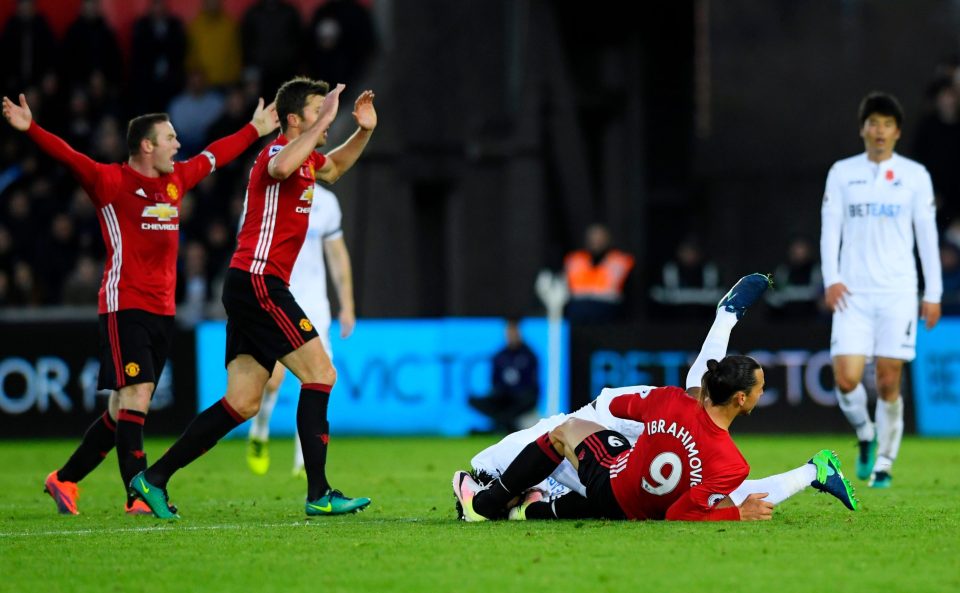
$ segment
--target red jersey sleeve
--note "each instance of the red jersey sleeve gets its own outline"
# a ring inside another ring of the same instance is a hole
[[[185,191],[192,189],[205,177],[220,167],[225,166],[241,154],[260,137],[254,125],[248,123],[237,132],[213,142],[203,152],[177,165],[179,170]]]
[[[64,140],[40,127],[36,122],[32,121],[26,133],[43,151],[69,168],[71,172],[97,206],[101,206],[99,194],[96,190],[97,182],[105,165],[96,162],[85,155],[76,151],[71,147]]]
[[[634,394],[622,395],[612,399],[609,407],[610,413],[616,417],[642,422],[646,411],[659,400],[666,397],[674,397],[679,395],[689,397],[682,389],[675,387],[661,387],[650,391],[646,395]]]
[[[740,520],[739,507],[716,508],[717,503],[743,483],[749,473],[749,467],[737,465],[706,481],[699,485],[692,488],[671,505],[666,512],[666,520],[703,521]]]
[[[736,521],[740,520],[739,508],[734,506],[722,508],[712,508],[707,504],[709,495],[699,486],[688,491],[669,507],[665,515],[666,520],[687,521]]]

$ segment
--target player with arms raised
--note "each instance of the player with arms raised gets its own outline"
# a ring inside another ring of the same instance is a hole
[[[100,341],[100,365],[98,389],[113,389],[107,411],[88,428],[78,448],[62,468],[49,474],[44,485],[62,514],[77,514],[78,482],[98,466],[109,450],[116,445],[121,475],[125,484],[147,465],[143,449],[143,427],[152,395],[169,352],[175,309],[174,298],[179,231],[179,207],[183,195],[216,169],[237,157],[257,139],[275,130],[278,124],[273,104],[265,108],[261,100],[250,123],[234,134],[214,142],[200,154],[184,162],[174,162],[180,143],[166,113],[149,114],[130,119],[127,135],[129,158],[124,164],[101,164],[72,149],[65,141],[41,128],[34,120],[23,93],[17,104],[3,97],[3,115],[13,128],[26,133],[42,150],[68,167],[95,205],[107,253],[102,284],[99,293]],[[150,511],[128,498],[126,512],[136,514]]]
[[[172,475],[214,446],[229,431],[258,412],[266,383],[278,360],[302,381],[297,418],[308,482],[305,508],[307,515],[326,515],[353,512],[369,506],[370,498],[349,498],[330,487],[325,473],[329,429],[326,406],[337,375],[315,329],[288,289],[291,271],[306,236],[314,181],[334,182],[356,163],[378,122],[371,91],[363,91],[356,101],[353,115],[359,129],[343,144],[324,156],[314,149],[326,143],[327,131],[337,112],[342,85],[329,92],[327,83],[297,77],[279,88],[276,103],[282,133],[259,154],[251,171],[238,245],[226,276],[222,298],[228,317],[227,326],[226,363],[228,376],[226,396],[199,415],[162,458],[132,479],[131,491],[146,502],[159,518],[177,518],[167,505],[166,485]]]

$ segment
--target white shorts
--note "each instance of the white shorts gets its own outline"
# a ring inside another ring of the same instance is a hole
[[[334,359],[331,345],[330,334],[331,316],[329,304],[312,302],[305,303],[298,301],[298,303],[318,333],[325,351],[330,359]]]
[[[570,414],[558,414],[541,420],[532,427],[509,434],[500,441],[477,454],[471,461],[472,469],[498,477],[516,457],[524,447],[533,442],[539,437],[557,427],[569,418],[577,418],[594,422],[624,435],[633,446],[645,428],[642,423],[615,417],[609,412],[609,406],[612,399],[620,395],[648,392],[656,387],[639,385],[617,388],[604,388],[595,401]],[[547,493],[550,498],[562,495],[572,490],[586,497],[586,489],[580,481],[577,472],[569,461],[564,460],[547,480],[536,486]]]
[[[833,312],[830,350],[831,356],[846,355],[865,355],[869,359],[880,357],[911,361],[915,358],[915,351],[919,304],[918,297],[913,293],[861,294],[847,294],[845,310]]]

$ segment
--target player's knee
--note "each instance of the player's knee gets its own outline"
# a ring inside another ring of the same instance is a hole
[[[129,409],[144,412],[148,411],[153,391],[153,383],[139,384],[123,388],[119,393],[117,399],[117,404],[119,409]]]
[[[837,388],[843,393],[850,393],[855,389],[860,382],[860,378],[848,375],[838,374],[836,377]]]
[[[228,401],[233,409],[244,419],[249,419],[256,415],[260,411],[261,398],[240,398],[233,401]]]
[[[575,429],[576,423],[576,419],[568,419],[550,431],[549,436],[551,444],[556,451],[564,456],[566,450],[570,432]]]
[[[337,372],[333,365],[329,365],[321,369],[318,372],[317,382],[332,386],[336,383],[337,377]]]

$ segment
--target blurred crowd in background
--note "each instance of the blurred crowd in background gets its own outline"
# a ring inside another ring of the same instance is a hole
[[[84,0],[78,18],[57,36],[30,0],[20,0],[0,33],[0,55],[17,57],[4,60],[0,84],[7,97],[24,92],[38,123],[99,162],[117,162],[126,160],[125,127],[129,117],[149,112],[168,111],[182,144],[178,158],[192,157],[212,140],[234,132],[248,121],[259,96],[270,99],[281,82],[298,73],[350,86],[364,77],[378,50],[377,36],[367,3],[354,0],[326,0],[307,21],[285,0],[256,0],[239,19],[225,11],[220,0],[204,0],[197,16],[188,22],[168,11],[163,0],[154,0],[134,24],[128,49],[101,13],[99,0]],[[26,137],[7,128],[0,136],[0,307],[96,304],[105,253],[95,210],[69,172],[40,153]],[[189,325],[217,311],[219,279],[228,263],[242,206],[247,172],[256,150],[251,150],[185,196],[180,215],[181,243],[178,290],[179,322]],[[944,313],[960,315],[960,183],[960,60],[947,60],[936,67],[927,94],[927,112],[907,115],[918,122],[913,135],[902,140],[898,151],[923,163],[931,172],[940,204],[941,246],[945,290]],[[693,237],[679,240],[673,256],[640,294],[630,294],[628,281],[617,279],[613,301],[618,305],[609,319],[630,317],[638,310],[666,317],[708,316],[730,281]],[[771,317],[787,319],[823,315],[818,236],[794,236],[774,273],[778,288],[769,297]],[[617,241],[608,234],[600,248],[586,240],[584,249],[598,263]],[[642,298],[645,307],[630,307]]]
[[[220,0],[205,0],[195,19],[186,23],[168,10],[163,0],[152,0],[148,11],[135,21],[129,53],[124,53],[97,0],[83,0],[81,12],[62,37],[55,36],[32,0],[21,0],[0,34],[0,51],[17,59],[3,60],[1,85],[6,97],[24,93],[37,123],[67,141],[73,148],[101,162],[126,161],[126,122],[133,116],[153,112],[169,112],[182,146],[176,158],[186,159],[200,152],[208,142],[237,131],[250,120],[259,96],[270,100],[281,83],[297,74],[350,84],[362,76],[377,47],[373,24],[367,7],[352,0],[330,0],[319,6],[307,23],[293,6],[280,0],[259,0],[237,21],[224,11]],[[46,157],[23,135],[7,128],[0,137],[0,307],[96,304],[103,264],[104,248],[94,207],[67,169]],[[249,167],[258,150],[250,149],[242,157],[205,180],[184,199],[180,214],[181,243],[178,290],[181,322],[189,324],[205,315],[206,304],[219,301],[216,287],[232,253]]]

